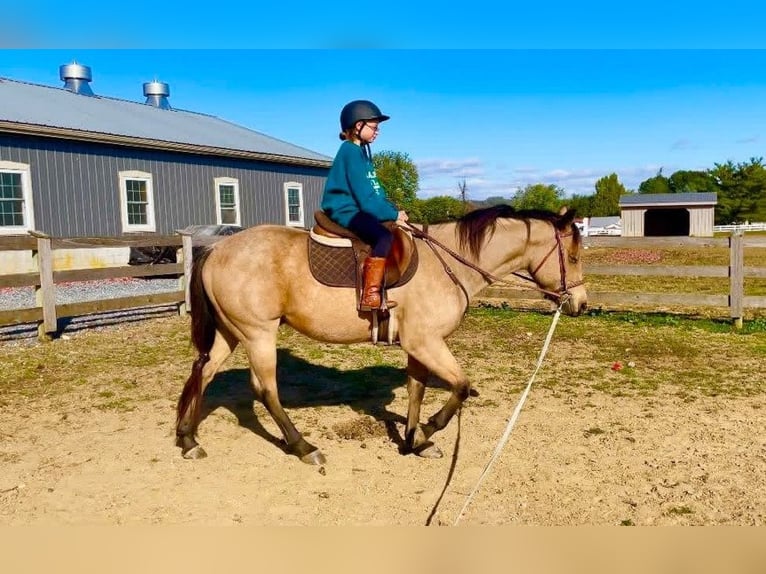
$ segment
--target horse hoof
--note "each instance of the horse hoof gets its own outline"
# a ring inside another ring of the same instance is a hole
[[[326,463],[325,457],[320,450],[315,450],[311,452],[300,457],[301,461],[307,464],[314,465],[322,465]]]
[[[424,444],[417,448],[413,450],[413,453],[420,457],[424,458],[435,459],[442,458],[443,454],[439,447],[434,444],[429,442]]]
[[[188,459],[201,459],[207,457],[207,452],[200,446],[198,445],[183,453],[183,458]]]

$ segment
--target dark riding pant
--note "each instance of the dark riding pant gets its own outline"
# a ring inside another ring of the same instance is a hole
[[[393,233],[388,229],[375,217],[364,212],[359,212],[353,217],[349,223],[348,228],[361,239],[366,243],[372,247],[370,257],[386,257],[390,251],[393,243]]]

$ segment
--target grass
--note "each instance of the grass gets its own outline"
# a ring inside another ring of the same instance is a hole
[[[724,321],[665,314],[643,314],[594,311],[577,318],[562,316],[535,384],[558,393],[604,393],[617,397],[636,396],[651,397],[659,393],[672,393],[685,402],[700,396],[751,396],[766,391],[762,373],[766,346],[766,320],[748,322],[740,332]],[[188,318],[170,317],[73,334],[69,340],[60,339],[48,343],[0,344],[0,405],[6,407],[38,400],[59,401],[70,408],[95,408],[117,412],[132,410],[143,401],[162,399],[176,402],[195,355],[188,341]],[[369,344],[333,345],[313,341],[283,326],[278,343],[280,392],[286,405],[298,403],[310,407],[329,403],[382,404],[406,396],[405,381],[406,356],[399,347],[375,347]],[[487,306],[471,308],[448,344],[476,389],[494,389],[469,401],[472,408],[516,397],[531,375],[552,319],[551,314]],[[247,392],[249,375],[244,354],[239,348],[225,366],[224,383],[240,388],[242,403],[253,400]],[[444,389],[426,393],[426,404],[444,402]],[[589,437],[600,429],[588,429]],[[618,361],[623,368],[612,370]]]

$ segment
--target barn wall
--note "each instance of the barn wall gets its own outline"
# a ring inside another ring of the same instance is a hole
[[[283,184],[291,180],[302,183],[306,226],[311,224],[313,211],[319,206],[328,169],[275,164],[246,160],[177,153],[37,137],[0,134],[0,160],[30,164],[36,229],[53,236],[114,236],[122,233],[118,177],[119,171],[134,170],[152,173],[157,233],[166,234],[193,224],[212,224],[216,222],[214,177],[231,177],[239,180],[242,225],[246,227],[262,223],[285,224],[285,210]]]
[[[689,207],[690,219],[690,236],[695,237],[713,237],[714,215],[714,208],[709,206]]]
[[[622,222],[622,237],[640,237],[644,235],[644,215],[646,210],[642,208],[622,208],[621,214]]]

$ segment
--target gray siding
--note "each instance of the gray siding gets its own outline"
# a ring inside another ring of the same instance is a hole
[[[229,177],[239,179],[242,226],[247,227],[264,223],[285,224],[284,182],[295,181],[303,184],[304,220],[306,225],[312,225],[314,210],[318,209],[328,169],[294,166],[255,161],[159,151],[46,138],[0,134],[0,160],[30,164],[36,229],[53,236],[114,236],[122,234],[118,172],[130,169],[152,173],[157,232],[164,235],[193,224],[212,224],[216,222],[214,177]]]

